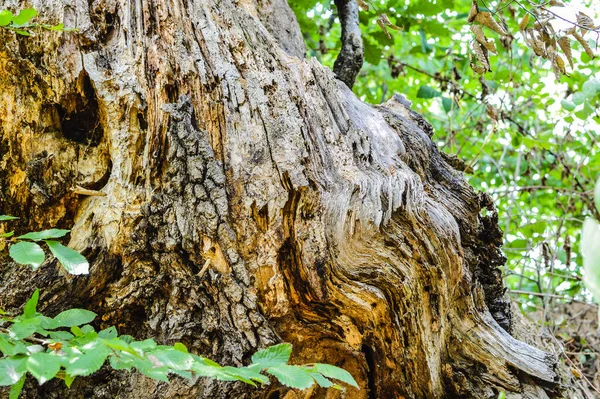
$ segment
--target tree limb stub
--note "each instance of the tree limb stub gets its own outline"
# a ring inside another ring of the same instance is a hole
[[[341,40],[342,42],[341,50],[334,64],[334,71],[337,77],[352,89],[356,78],[363,64],[364,54],[364,50],[359,21],[359,7],[356,0],[335,0],[335,4],[337,8],[342,30]]]

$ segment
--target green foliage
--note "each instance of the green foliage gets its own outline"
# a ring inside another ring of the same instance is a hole
[[[73,29],[65,28],[62,23],[57,25],[41,24],[31,22],[32,19],[37,16],[37,11],[32,8],[27,8],[22,10],[18,14],[14,15],[10,10],[0,10],[0,27],[6,29],[10,30],[20,35],[27,36],[31,36],[33,30],[40,29],[51,31],[69,31]]]
[[[434,127],[436,144],[442,151],[462,158],[472,171],[465,176],[474,187],[491,195],[498,209],[499,224],[504,231],[504,253],[509,260],[504,274],[508,287],[519,292],[512,295],[526,308],[547,307],[550,301],[548,294],[556,296],[587,300],[581,279],[583,264],[578,236],[585,218],[595,213],[591,189],[600,170],[600,100],[599,81],[600,59],[590,57],[586,49],[569,34],[573,65],[566,64],[566,73],[555,74],[556,62],[537,55],[525,35],[541,20],[555,40],[575,26],[566,22],[537,17],[546,14],[547,2],[478,2],[479,12],[490,12],[494,20],[512,34],[512,38],[498,33],[481,23],[468,21],[472,1],[383,0],[379,2],[368,1],[368,10],[361,10],[359,17],[365,51],[365,62],[353,90],[361,99],[375,104],[387,101],[394,93],[401,93],[412,102],[412,109],[423,114]],[[340,27],[333,2],[327,0],[290,2],[298,18],[310,55],[331,68],[340,49]],[[475,73],[470,64],[475,60],[473,26],[481,26],[499,54],[488,54],[489,71],[482,75]],[[600,8],[597,2],[586,1],[592,8],[579,10],[567,7],[548,9],[576,23],[578,11],[582,11],[598,23]],[[383,13],[403,31],[386,34],[378,20]],[[595,32],[582,36],[591,49],[597,52]],[[530,20],[523,30],[521,25],[527,14]],[[525,291],[536,295],[522,295]]]
[[[49,239],[63,237],[70,232],[70,230],[58,229],[50,229],[37,232],[30,232],[12,239],[9,251],[10,257],[17,263],[25,265],[31,265],[34,270],[38,268],[45,260],[45,254],[43,249],[37,242],[42,242],[46,244],[51,252],[69,273],[77,275],[82,274],[87,274],[89,271],[89,264],[85,257],[79,253],[63,245],[56,241]],[[7,221],[19,219],[15,217],[4,215],[0,215],[0,221]],[[13,232],[0,235],[0,238],[9,238],[13,236]]]
[[[93,312],[82,309],[69,309],[52,318],[44,316],[36,310],[40,292],[36,290],[27,302],[21,315],[12,316],[0,311],[0,386],[11,386],[10,398],[17,398],[22,388],[26,374],[30,374],[41,384],[55,378],[61,379],[70,387],[75,377],[92,375],[107,363],[115,370],[136,370],[150,378],[168,382],[171,375],[190,379],[196,376],[203,376],[225,381],[240,381],[253,385],[270,382],[265,373],[273,376],[284,385],[299,389],[305,389],[317,384],[323,387],[341,388],[329,379],[335,379],[358,388],[357,383],[347,371],[331,365],[323,364],[301,365],[287,365],[292,349],[290,344],[275,345],[259,351],[252,356],[252,364],[246,367],[222,366],[212,360],[190,353],[183,344],[177,343],[172,346],[160,345],[151,339],[137,341],[127,335],[119,336],[114,326],[97,332],[91,324],[96,316]]]
[[[591,218],[587,218],[583,226],[581,248],[585,272],[584,279],[586,286],[594,296],[596,302],[600,303],[600,223]],[[595,194],[595,205],[600,213],[600,178],[596,181]]]

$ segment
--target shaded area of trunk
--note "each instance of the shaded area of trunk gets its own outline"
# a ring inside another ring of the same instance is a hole
[[[489,197],[475,192],[459,173],[448,165],[432,141],[432,126],[396,99],[375,108],[361,102],[321,64],[296,57],[304,52],[299,29],[284,1],[206,1],[144,2],[114,1],[37,6],[43,16],[56,17],[81,30],[79,36],[50,34],[46,40],[15,39],[5,32],[6,47],[0,50],[0,68],[8,72],[0,78],[0,209],[22,217],[16,228],[73,227],[70,245],[84,253],[92,263],[90,276],[66,277],[53,262],[34,273],[3,260],[0,267],[2,306],[9,308],[21,305],[36,285],[44,288],[40,302],[51,315],[68,306],[84,307],[101,314],[100,326],[114,325],[122,332],[167,343],[182,342],[195,352],[232,366],[244,364],[256,349],[283,340],[294,344],[294,362],[328,362],[349,370],[361,384],[361,390],[296,392],[277,385],[256,388],[227,382],[175,380],[170,386],[133,374],[104,371],[91,377],[78,379],[69,392],[56,383],[39,388],[30,380],[26,397],[220,398],[493,398],[503,389],[528,399],[526,386],[552,398],[564,398],[552,355],[511,337],[511,318],[498,268],[504,261],[499,249],[501,236]],[[76,185],[102,191],[106,196],[83,197],[71,191]],[[282,19],[264,17],[264,9],[282,14]],[[289,20],[287,31],[272,30]],[[490,216],[479,214],[486,207]]]

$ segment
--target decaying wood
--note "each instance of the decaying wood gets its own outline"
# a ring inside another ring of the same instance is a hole
[[[7,309],[19,307],[36,286],[43,288],[40,301],[49,315],[71,306],[85,307],[100,314],[99,328],[114,324],[121,332],[166,343],[183,342],[193,351],[230,365],[244,364],[256,349],[284,340],[294,344],[293,362],[329,362],[349,370],[360,383],[361,390],[296,392],[275,384],[258,388],[227,382],[174,380],[169,386],[138,375],[105,370],[91,377],[77,379],[70,391],[57,382],[39,387],[28,380],[26,398],[442,398],[495,398],[502,389],[526,399],[530,389],[553,398],[569,397],[556,374],[556,358],[511,336],[511,312],[501,284],[501,235],[489,196],[476,193],[459,173],[446,163],[433,142],[431,125],[396,99],[375,107],[363,103],[327,69],[314,60],[303,60],[302,34],[283,0],[178,0],[168,1],[98,0],[34,2],[41,15],[78,28],[79,34],[42,33],[35,38],[16,38],[10,33],[0,33],[0,210],[21,217],[16,230],[73,226],[70,243],[92,262],[90,276],[66,276],[53,261],[35,272],[4,260],[0,265],[0,303]],[[107,194],[103,196],[79,195],[69,189],[75,185]],[[285,19],[287,31],[274,31]],[[265,18],[264,9],[278,14]]]

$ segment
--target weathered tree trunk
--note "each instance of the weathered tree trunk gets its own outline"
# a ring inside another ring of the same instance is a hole
[[[4,259],[0,266],[0,304],[7,308],[20,306],[36,286],[43,288],[41,302],[49,315],[69,306],[85,307],[101,315],[100,327],[114,325],[122,332],[167,343],[181,341],[194,351],[226,364],[241,365],[258,348],[284,340],[294,344],[294,362],[329,362],[348,369],[360,383],[361,390],[296,392],[275,384],[257,388],[235,383],[201,380],[191,383],[176,378],[169,386],[135,374],[104,371],[91,377],[77,379],[70,391],[57,382],[39,387],[29,380],[25,398],[494,398],[502,389],[523,398],[565,397],[557,375],[555,357],[511,337],[511,310],[502,294],[500,235],[490,198],[473,190],[433,144],[431,125],[396,99],[378,107],[363,104],[319,62],[303,60],[304,46],[294,15],[283,0],[180,0],[162,1],[121,0],[33,1],[43,17],[80,29],[76,34],[41,33],[35,38],[16,38],[10,33],[0,33],[0,211],[21,217],[17,231],[55,226],[72,229],[70,245],[83,252],[92,263],[90,276],[66,276],[54,261],[35,272]],[[77,186],[102,192],[105,196],[86,196],[73,189]]]

